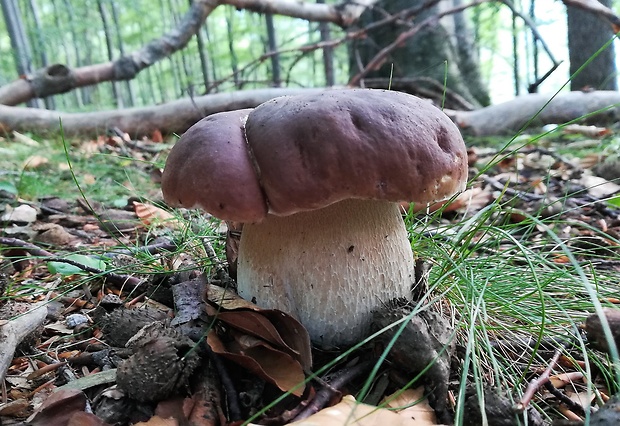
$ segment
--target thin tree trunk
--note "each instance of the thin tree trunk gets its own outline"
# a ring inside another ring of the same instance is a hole
[[[214,44],[211,38],[211,34],[209,30],[209,23],[205,21],[204,28],[204,32],[206,37],[208,49],[208,55],[210,59],[211,63],[211,71],[212,75],[211,76],[213,81],[218,81],[218,75],[217,71],[218,71],[217,63],[215,60],[216,55],[214,53]],[[206,89],[205,93],[209,93],[212,89],[210,85]]]
[[[276,32],[273,19],[273,14],[267,13],[265,16],[267,32],[268,50],[271,54],[272,84],[275,87],[281,87],[281,80],[280,65],[279,54],[275,53],[278,49],[276,38]]]
[[[113,44],[111,31],[108,13],[104,4],[103,3],[104,0],[97,0],[98,7],[102,22],[103,26],[106,43],[107,52],[108,60],[112,61],[114,57]],[[123,100],[119,93],[118,84],[116,81],[112,81],[111,84],[112,92],[117,108],[123,108],[124,106]]]
[[[186,54],[186,49],[175,53],[179,60],[182,70],[179,70],[180,78],[180,97],[187,95],[193,96],[194,92],[193,85],[193,65],[192,56]],[[180,18],[178,12],[180,4],[180,0],[175,0],[172,9],[172,14],[174,26],[175,27],[179,26]]]
[[[325,82],[326,86],[330,87],[335,85],[334,60],[333,47],[329,46],[323,47],[323,59]],[[328,23],[324,22],[320,22],[319,24],[320,42],[327,42],[331,40],[331,32]],[[326,1],[324,0],[317,0],[317,3],[322,4]]]
[[[29,0],[29,5],[35,27],[36,39],[36,50],[40,58],[41,64],[44,68],[45,67],[49,66],[48,56],[46,51],[45,44],[42,34],[42,29],[40,17],[38,8],[35,0]],[[44,98],[45,107],[51,110],[55,109],[55,101],[53,96],[49,96]]]
[[[64,13],[62,13],[56,0],[51,0],[54,13],[54,21],[56,28],[61,32],[63,28],[61,16],[64,16]],[[72,89],[71,96],[61,97],[63,99],[64,103],[63,107],[67,107],[67,105],[72,97],[75,106],[78,104],[78,92]],[[70,55],[68,43],[61,43],[65,59],[64,61],[57,61],[60,63],[64,62],[69,64],[71,61],[71,55]],[[22,102],[21,98],[18,97],[17,101],[5,102],[0,101],[0,103],[12,105]],[[34,91],[30,96],[35,96]]]
[[[31,73],[32,67],[32,53],[29,41],[26,35],[19,7],[16,0],[2,0],[1,5],[5,22],[9,34],[11,45],[14,53],[17,75],[24,76]],[[28,106],[36,108],[39,107],[37,100],[32,99],[28,102]]]
[[[78,38],[77,33],[75,26],[76,18],[74,13],[73,8],[69,0],[63,0],[64,5],[68,23],[69,27],[69,31],[71,35],[71,43],[70,43],[73,47],[73,56],[74,56],[76,65],[79,67],[83,66],[83,63],[77,39]],[[76,93],[77,108],[82,108],[84,105],[84,93],[82,90],[78,90]]]
[[[116,0],[110,0],[111,5],[112,15],[115,30],[116,38],[116,43],[121,57],[125,57],[125,52],[121,29],[120,22],[118,7]],[[126,91],[126,95],[128,95],[123,98],[126,100],[125,104],[130,107],[136,105],[136,100],[132,82],[131,80],[124,80],[124,86]]]
[[[539,52],[538,41],[536,37],[533,33],[530,33],[532,37],[532,54],[533,76],[533,81],[539,81]],[[530,7],[529,14],[532,21],[536,22],[535,6],[536,4],[535,0],[530,0]],[[536,85],[536,92],[538,88]]]
[[[233,27],[234,9],[229,7],[227,11],[226,18],[227,34],[228,46],[230,58],[230,62],[231,68],[233,75],[233,80],[236,88],[241,89],[240,77],[238,73],[238,61],[236,53],[234,47],[234,36]]]
[[[518,46],[517,23],[517,15],[513,13],[512,16],[512,29],[513,67],[513,77],[515,92],[514,92],[517,97],[520,93],[520,84],[521,86],[519,71],[519,51]]]
[[[196,41],[201,68],[201,72],[203,77],[203,82],[205,89],[209,86],[209,75],[208,54],[206,51],[203,37],[202,30],[198,30],[196,34]],[[194,0],[189,0],[190,7]]]
[[[610,45],[595,57],[599,49],[614,36],[612,29],[602,18],[588,11],[582,10],[568,5],[567,10],[568,40],[570,64],[570,75],[574,76],[571,80],[571,90],[595,89],[600,90],[617,90],[617,81],[615,61],[614,44]],[[605,6],[611,6],[611,0],[599,0]],[[590,62],[579,74],[574,75],[586,62]]]

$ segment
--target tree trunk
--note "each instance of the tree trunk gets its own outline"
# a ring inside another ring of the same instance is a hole
[[[103,2],[105,0],[97,0],[98,9],[102,22],[106,43],[107,53],[109,61],[112,61],[114,57],[113,45],[112,36],[108,14],[105,6]],[[122,96],[120,96],[118,84],[116,81],[111,82],[113,98],[115,99],[116,106],[119,108],[123,108],[124,106]]]
[[[111,6],[113,23],[115,28],[116,40],[117,46],[121,57],[125,56],[125,52],[123,40],[121,34],[119,14],[117,2],[114,0],[110,1]],[[125,80],[124,85],[126,92],[126,96],[122,97],[125,99],[124,103],[130,107],[136,105],[136,100],[131,80]]]
[[[282,82],[281,79],[279,54],[277,53],[278,49],[276,38],[276,32],[273,19],[273,14],[268,13],[265,14],[265,18],[267,33],[267,44],[268,52],[272,54],[270,58],[271,60],[272,79],[272,83],[273,87],[280,87]]]
[[[36,46],[37,46],[35,50],[40,58],[41,64],[43,67],[47,67],[49,64],[48,56],[47,54],[44,40],[42,36],[42,30],[39,12],[37,5],[34,0],[29,0],[29,5],[32,15],[33,22],[34,22],[36,38]],[[44,98],[45,107],[48,109],[55,109],[55,102],[53,96],[49,96]]]
[[[327,46],[323,48],[323,61],[324,69],[325,85],[328,87],[335,85],[334,62],[334,56],[333,52],[334,50],[332,46]],[[320,22],[319,24],[320,42],[327,42],[331,40],[331,32],[328,23],[324,22]],[[317,3],[321,4],[325,2],[325,0],[317,0]]]
[[[479,79],[479,73],[471,70],[472,65],[479,66],[472,56],[465,67],[466,72],[458,67],[463,65],[454,42],[456,35],[454,30],[456,24],[452,16],[447,16],[437,23],[425,27],[415,35],[407,39],[400,48],[393,50],[380,68],[366,73],[367,78],[411,78],[428,77],[443,85],[445,80],[447,87],[475,105],[487,104],[489,100],[488,93],[470,90],[470,88],[483,88],[481,81],[466,81]],[[351,68],[353,76],[359,69],[354,58],[357,54],[363,67],[385,47],[394,42],[400,34],[412,27],[398,21],[385,25],[369,33],[367,38],[354,41],[352,49]],[[366,25],[384,18],[385,14],[378,11],[378,7],[390,14],[395,14],[406,9],[416,11],[413,26],[440,13],[445,5],[437,1],[426,2],[422,0],[381,0],[375,8],[363,14],[360,20],[360,25]],[[463,30],[464,25],[461,21],[457,27]],[[455,5],[451,0],[447,6]]]
[[[201,70],[203,80],[204,90],[209,86],[210,77],[209,76],[208,52],[206,50],[202,32],[201,30],[198,30],[196,34],[196,41],[199,59],[200,60]],[[189,0],[190,7],[194,0]]]
[[[8,31],[11,44],[14,54],[17,74],[20,76],[25,76],[30,73],[32,65],[32,54],[29,42],[24,27],[19,7],[16,0],[1,0],[2,10],[6,26]],[[38,102],[34,100],[27,105],[33,107],[38,107]]]
[[[600,17],[590,12],[567,5],[568,39],[570,64],[571,86],[571,90],[598,89],[617,90],[614,44],[611,44],[594,58],[593,57],[601,47],[614,37],[611,27]],[[578,74],[574,75],[580,67],[591,59],[593,60]],[[599,0],[604,6],[611,6],[611,0]]]

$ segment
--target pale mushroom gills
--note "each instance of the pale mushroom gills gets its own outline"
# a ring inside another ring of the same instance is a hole
[[[199,207],[222,219],[244,223],[238,258],[238,291],[241,296],[263,307],[283,310],[297,317],[308,330],[313,342],[322,347],[347,346],[361,341],[369,332],[372,311],[395,297],[409,298],[414,278],[414,259],[398,203],[404,201],[427,203],[443,200],[464,189],[467,178],[467,156],[465,144],[457,128],[444,113],[428,102],[400,92],[368,89],[341,89],[314,94],[275,98],[255,108],[215,114],[200,121],[187,131],[172,149],[164,170],[162,188],[165,200],[173,206]]]

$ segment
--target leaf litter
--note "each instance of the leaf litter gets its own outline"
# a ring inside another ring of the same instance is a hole
[[[421,313],[410,307],[396,316],[408,317],[411,324],[441,323],[441,330],[411,328],[411,332],[424,335],[423,348],[411,348],[411,339],[401,344],[394,334],[384,333],[376,340],[348,352],[328,353],[312,348],[302,325],[284,312],[261,309],[234,294],[234,262],[241,226],[226,235],[212,218],[200,217],[192,225],[157,201],[128,197],[122,205],[51,197],[30,201],[16,197],[17,186],[2,180],[0,190],[4,203],[0,287],[0,372],[4,378],[0,408],[1,424],[92,425],[117,424],[241,424],[247,420],[264,424],[430,425],[450,422],[459,397],[464,401],[465,424],[476,424],[478,416],[494,415],[507,424],[527,415],[531,424],[547,424],[559,415],[580,422],[587,413],[604,419],[617,402],[608,396],[613,391],[603,379],[589,384],[584,361],[560,335],[548,343],[526,334],[527,340],[490,333],[491,342],[507,354],[514,350],[520,360],[532,360],[532,337],[540,353],[554,354],[526,362],[530,367],[520,372],[530,378],[531,393],[544,416],[532,413],[531,400],[518,400],[526,414],[516,412],[514,399],[528,392],[523,387],[512,392],[492,388],[493,378],[483,392],[486,407],[470,385],[461,386],[464,337],[453,329],[458,316],[447,301],[425,301]],[[454,234],[443,232],[448,224],[461,223],[494,204],[502,207],[483,220],[527,227],[526,238],[536,253],[547,253],[554,264],[570,266],[574,260],[606,275],[620,273],[620,195],[611,155],[586,156],[582,162],[559,155],[557,149],[526,144],[507,154],[490,149],[470,148],[472,183],[467,191],[451,201],[433,206],[411,206],[418,215],[431,214],[422,231],[449,241]],[[121,134],[84,143],[83,151],[92,156],[101,151],[145,162],[158,161],[162,141],[133,141]],[[228,253],[229,269],[206,240],[192,248],[174,236],[189,226],[206,227],[219,236],[219,249]],[[603,378],[608,345],[600,316],[593,315],[584,324]],[[499,252],[514,253],[514,242],[509,239],[485,246],[484,231],[472,236],[470,256],[481,257]],[[620,334],[614,306],[620,299],[610,294],[602,298],[610,307],[606,314],[616,343]],[[590,138],[609,137],[610,129],[570,127],[566,133],[580,132]],[[31,171],[52,167],[44,156],[32,156],[24,168]],[[542,237],[550,225],[571,256]],[[84,175],[84,185],[94,185],[99,176]],[[375,403],[369,405],[354,399],[356,393]],[[40,143],[19,134],[19,139],[38,147]],[[379,314],[383,319],[395,316],[393,309]],[[365,389],[371,377],[376,390]],[[157,184],[156,167],[150,177]],[[524,260],[513,254],[515,265]],[[427,287],[428,273],[420,276]]]

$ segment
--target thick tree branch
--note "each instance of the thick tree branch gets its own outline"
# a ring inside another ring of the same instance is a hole
[[[177,27],[159,38],[151,41],[141,48],[115,61],[72,69],[63,65],[57,64],[38,70],[33,74],[4,86],[0,88],[0,104],[12,106],[25,102],[35,97],[43,97],[55,94],[64,93],[78,87],[96,84],[103,81],[124,80],[129,80],[135,77],[138,72],[177,51],[185,47],[190,40],[194,36],[209,14],[220,4],[219,0],[195,0]]]
[[[546,124],[563,124],[573,120],[581,119],[586,122],[601,124],[607,122],[616,122],[620,116],[620,93],[616,91],[604,91],[582,92],[573,91],[560,93],[556,95],[548,94],[531,94],[520,96],[510,101],[473,111],[445,111],[457,124],[465,132],[479,136],[506,134],[512,135],[525,127],[540,126]]]
[[[332,22],[343,27],[349,26],[356,21],[366,8],[370,7],[378,0],[359,0],[355,2],[338,5],[331,5],[289,0],[195,0],[177,27],[159,38],[151,41],[141,48],[115,61],[76,68],[71,68],[61,64],[55,64],[38,70],[33,73],[0,88],[0,104],[10,106],[18,105],[36,97],[44,97],[69,91],[75,88],[96,84],[105,81],[131,80],[142,70],[184,48],[197,32],[208,16],[218,5],[227,4],[240,8],[266,13],[280,14],[312,21]]]
[[[61,121],[64,134],[68,136],[83,135],[95,136],[104,133],[109,129],[116,127],[133,136],[150,135],[153,130],[158,129],[164,134],[181,133],[205,116],[218,112],[253,107],[270,99],[279,96],[321,91],[325,89],[304,89],[270,88],[209,95],[193,98],[186,98],[157,106],[85,113],[70,113],[0,105],[0,129],[7,131],[30,131],[38,133],[59,133]]]
[[[317,22],[331,22],[344,28],[349,26],[359,19],[362,13],[368,8],[372,7],[378,0],[358,0],[354,2],[349,2],[337,5],[332,5],[317,3],[286,0],[222,0],[222,3],[234,6],[240,9],[244,9],[262,13],[277,14]]]

